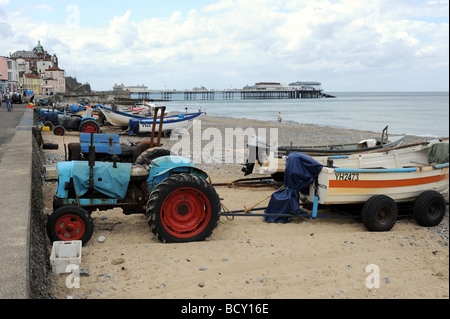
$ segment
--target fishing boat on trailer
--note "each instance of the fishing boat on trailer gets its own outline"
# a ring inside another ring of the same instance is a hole
[[[139,114],[135,114],[128,112],[122,111],[118,109],[114,110],[110,107],[103,105],[98,105],[99,110],[105,117],[108,122],[113,126],[128,127],[129,121],[129,120],[133,118],[146,119],[150,119],[150,117]]]
[[[200,116],[204,112],[200,112],[196,113],[185,114],[181,113],[177,115],[163,117],[162,123],[162,127],[161,131],[165,137],[169,137],[171,132],[175,129],[189,129],[193,125],[193,121]],[[129,129],[128,131],[129,135],[142,134],[151,133],[153,129],[153,123],[155,122],[158,127],[161,123],[161,118],[157,117],[156,121],[153,119],[148,119],[134,118],[129,120]]]
[[[318,205],[362,204],[361,219],[366,228],[371,231],[387,231],[393,227],[398,217],[398,206],[402,204],[412,204],[413,216],[421,226],[435,226],[440,223],[446,213],[446,201],[443,194],[449,191],[449,144],[447,140],[434,140],[414,146],[395,149],[390,151],[342,156],[333,156],[317,157],[313,159],[320,169],[315,181],[300,191],[300,201],[313,204],[313,217],[317,213]],[[302,153],[292,153],[296,156]]]
[[[313,158],[324,166],[318,178],[317,185],[310,185],[317,188],[320,204],[360,203],[365,201],[373,194],[382,194],[387,195],[398,202],[405,202],[414,200],[423,190],[434,190],[440,193],[446,192],[449,188],[448,155],[449,146],[448,141],[435,140],[415,146],[396,149],[391,151],[341,156],[317,157]],[[434,154],[445,154],[442,156]]]
[[[345,217],[343,216],[319,214],[319,209],[337,208],[342,212],[347,211],[346,217],[355,217],[360,218],[368,231],[391,231],[399,216],[412,215],[420,226],[431,227],[440,224],[446,213],[448,203],[444,196],[449,190],[449,148],[448,137],[426,142],[401,146],[382,151],[374,151],[356,154],[312,157],[303,153],[293,152],[286,156],[286,167],[283,186],[271,195],[269,205],[265,207],[256,207],[259,203],[248,209],[235,211],[223,211],[222,216],[248,216],[263,217],[266,222],[277,223],[288,223],[294,216],[314,219],[320,217]],[[264,214],[252,213],[257,210],[264,210]]]
[[[110,107],[98,104],[98,107],[109,123],[114,126],[128,127],[131,119],[137,119],[142,121],[142,126],[139,127],[143,132],[147,132],[147,127],[151,132],[151,127],[154,117],[154,109],[150,115],[150,113],[146,115],[141,114],[137,114],[133,112],[129,112],[117,109],[118,110],[113,110]],[[163,130],[172,130],[178,127],[187,127],[185,121],[187,122],[203,114],[203,112],[191,113],[186,114],[184,113],[168,114],[164,111],[164,121],[163,119],[164,126]],[[147,126],[150,122],[150,127]],[[155,107],[158,108],[163,108],[161,107]],[[159,114],[158,118],[161,116]]]
[[[329,155],[343,155],[354,154],[371,151],[381,151],[401,145],[406,137],[405,135],[389,137],[387,132],[388,128],[387,125],[382,131],[381,135],[365,139],[352,143],[321,145],[293,146],[280,146],[276,148],[276,155],[265,141],[255,137],[249,140],[248,147],[248,160],[243,169],[244,175],[255,174],[270,174],[276,178],[282,178],[285,168],[286,160],[286,156],[294,152],[304,153],[313,157]]]

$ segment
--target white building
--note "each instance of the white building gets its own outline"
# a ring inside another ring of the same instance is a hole
[[[19,79],[18,66],[16,61],[12,59],[8,58],[7,61],[7,71],[8,75],[7,86],[8,87],[10,92],[16,92],[20,90],[18,86]]]
[[[52,67],[54,67],[54,63],[51,61],[38,61],[37,63],[36,61],[37,72],[41,75],[45,73],[45,70],[50,69]]]
[[[115,84],[113,88],[113,91],[129,91],[130,93],[130,97],[134,99],[145,99],[149,98],[150,93],[147,86],[144,85],[126,86],[123,83],[119,85]]]
[[[25,59],[20,58],[16,60],[17,64],[18,72],[21,73],[21,72],[25,73],[30,71],[30,69],[29,62],[24,60]]]
[[[65,71],[57,67],[50,67],[44,71],[44,73],[42,76],[43,80],[43,84],[42,88],[44,94],[48,94],[65,93]]]

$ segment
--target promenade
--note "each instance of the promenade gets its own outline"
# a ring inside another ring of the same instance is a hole
[[[32,168],[32,137],[33,111],[24,105],[15,104],[12,112],[7,112],[4,102],[0,108],[0,186],[1,190],[0,201],[0,299],[24,299],[29,298],[30,289],[29,274],[30,228],[31,196]]]

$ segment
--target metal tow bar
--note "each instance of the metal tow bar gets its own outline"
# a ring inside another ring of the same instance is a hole
[[[307,210],[300,209],[300,213],[296,214],[289,214],[283,213],[279,214],[273,213],[252,213],[252,211],[258,211],[265,210],[269,207],[261,207],[257,208],[256,206],[260,204],[261,202],[257,204],[250,208],[246,208],[242,210],[238,210],[230,211],[222,202],[221,205],[223,210],[219,215],[224,216],[229,220],[233,220],[235,216],[254,217],[299,217],[316,219],[317,218],[360,218],[356,216],[328,215],[322,214],[318,214],[318,197],[315,195],[311,214]],[[304,206],[301,203],[300,206]]]
[[[230,188],[239,187],[251,187],[255,188],[264,187],[278,187],[284,184],[282,183],[284,182],[278,182],[274,181],[271,177],[260,177],[256,178],[250,178],[238,179],[231,182],[213,183],[212,186],[215,187],[226,186]]]

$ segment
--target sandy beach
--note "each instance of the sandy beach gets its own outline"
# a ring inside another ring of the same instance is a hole
[[[82,249],[80,288],[66,288],[67,274],[51,276],[51,294],[52,298],[98,299],[348,299],[449,299],[448,207],[447,213],[441,224],[432,228],[421,227],[411,217],[400,219],[390,232],[368,232],[359,220],[346,218],[295,219],[287,224],[266,223],[261,217],[236,217],[232,220],[222,216],[216,229],[206,241],[180,244],[165,244],[158,241],[152,233],[143,215],[125,215],[118,209],[93,213],[95,228],[92,238]],[[204,115],[201,119],[201,129],[214,128],[223,133],[225,128],[277,128],[279,144],[313,144],[351,142],[377,135],[382,132],[366,132],[294,123],[281,123],[218,117]],[[259,207],[267,207],[269,196],[276,190],[272,187],[258,188],[219,186],[216,190],[228,210],[240,210],[262,201]],[[199,163],[199,167],[209,172],[213,183],[229,182],[243,177],[240,164]],[[42,132],[44,142],[60,144],[58,150],[43,150],[48,166],[64,159],[64,144],[79,142],[79,133],[68,132],[62,137],[49,132]],[[56,182],[44,182],[44,214],[52,214],[52,197],[55,193]],[[366,286],[366,280],[372,273],[373,266],[379,270],[379,288]],[[122,143],[133,142],[149,138],[123,135],[119,137]],[[426,137],[407,136],[405,144],[426,141]],[[170,149],[178,141],[162,138],[163,147]],[[123,133],[119,130],[103,127],[104,133]],[[102,244],[96,240],[99,236],[107,238]],[[238,148],[236,152],[246,151]]]

